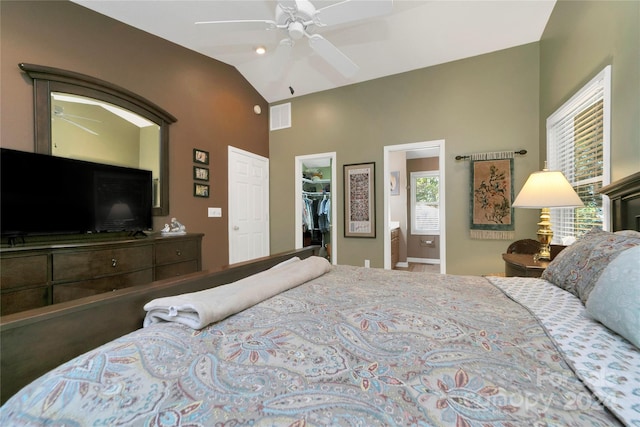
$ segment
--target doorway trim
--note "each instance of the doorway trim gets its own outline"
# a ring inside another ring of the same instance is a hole
[[[444,274],[446,271],[446,221],[445,208],[446,204],[445,197],[445,140],[435,140],[429,141],[383,146],[383,177],[390,177],[390,161],[389,157],[391,152],[406,151],[433,148],[437,148],[438,150],[440,181],[439,189],[440,203],[440,248],[439,252],[440,260],[440,273]],[[389,223],[390,221],[390,196],[391,184],[389,179],[384,179],[384,188],[383,192],[384,196],[384,238],[383,242],[384,250],[384,269],[391,269],[391,240]]]
[[[297,156],[295,158],[295,173],[294,177],[295,187],[295,233],[295,249],[299,249],[303,248],[302,218],[302,182],[303,164],[305,160],[320,159],[324,159],[329,158],[331,162],[331,217],[332,219],[330,237],[331,249],[330,263],[337,264],[337,253],[338,249],[337,240],[337,196],[338,190],[337,181],[336,152],[327,152],[314,154]]]

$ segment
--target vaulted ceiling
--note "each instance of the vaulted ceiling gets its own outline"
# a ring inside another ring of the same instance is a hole
[[[422,68],[538,41],[542,34],[556,0],[369,0],[351,0],[350,5],[338,5],[341,1],[325,0],[279,0],[286,11],[319,10],[333,5],[334,17],[325,12],[326,20],[335,23],[327,26],[309,25],[308,34],[317,34],[332,45],[326,48],[340,51],[358,66],[354,75],[346,76],[326,61],[321,50],[311,47],[305,37],[295,40],[288,57],[280,56],[277,46],[290,34],[286,29],[271,28],[264,22],[201,24],[195,22],[225,20],[282,21],[287,18],[276,19],[277,0],[134,0],[124,1],[102,0],[72,0],[80,5],[235,67],[266,100],[271,103],[298,96]],[[357,17],[375,14],[372,10],[383,10],[381,2],[392,3],[388,13],[362,19]],[[255,49],[260,46],[266,49],[264,56],[256,54]]]

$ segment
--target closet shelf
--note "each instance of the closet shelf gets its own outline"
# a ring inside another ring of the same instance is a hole
[[[329,183],[332,181],[329,179],[321,179],[313,180],[305,178],[302,178],[302,182],[304,183],[315,184],[320,184]]]

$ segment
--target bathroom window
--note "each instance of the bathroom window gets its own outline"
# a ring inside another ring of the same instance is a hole
[[[440,228],[439,207],[439,171],[425,171],[421,172],[410,172],[411,186],[411,233],[419,235],[430,235],[439,234]]]

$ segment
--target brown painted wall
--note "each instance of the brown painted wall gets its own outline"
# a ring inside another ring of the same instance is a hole
[[[205,233],[203,244],[203,267],[208,270],[228,263],[227,202],[227,145],[233,146],[268,157],[268,114],[254,115],[253,105],[258,104],[267,112],[267,103],[234,68],[128,26],[67,1],[4,1],[0,2],[0,74],[1,94],[0,143],[3,147],[29,151],[34,149],[33,120],[33,89],[31,79],[19,71],[18,63],[25,62],[71,70],[99,78],[121,86],[144,97],[168,111],[179,120],[170,127],[170,216],[154,219],[154,229],[158,230],[172,217],[176,217],[187,226],[187,231]],[[192,148],[210,151],[210,199],[193,198]],[[223,207],[223,218],[207,218],[207,207]]]

